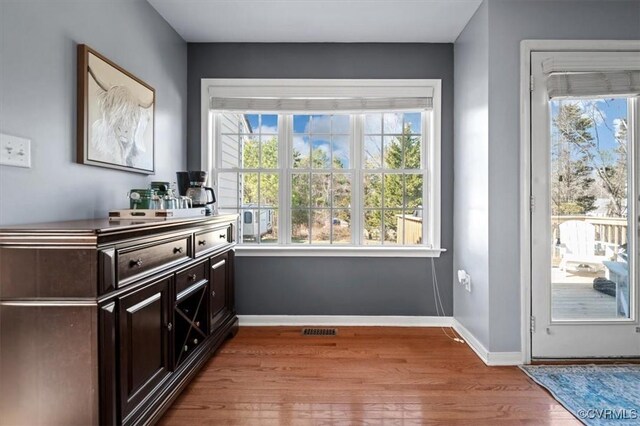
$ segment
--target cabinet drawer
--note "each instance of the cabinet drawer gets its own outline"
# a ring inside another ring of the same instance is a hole
[[[230,225],[225,227],[219,228],[213,230],[207,231],[195,235],[195,246],[196,256],[201,253],[208,251],[213,248],[230,242]]]
[[[189,260],[189,256],[190,236],[169,241],[164,241],[138,248],[119,249],[117,254],[118,262],[118,274],[119,288],[124,283],[145,274],[149,274],[160,268],[166,267]]]
[[[207,280],[207,267],[206,263],[201,263],[177,274],[176,275],[176,294],[178,294],[185,289],[202,280]]]

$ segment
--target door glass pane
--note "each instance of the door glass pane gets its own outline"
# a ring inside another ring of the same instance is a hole
[[[627,207],[630,201],[628,187],[633,175],[628,149],[628,103],[626,98],[609,99],[555,100],[550,102],[551,121],[551,165],[550,169],[551,229],[551,281],[552,319],[557,320],[621,319],[630,317],[630,258],[628,250],[628,231],[632,228]]]

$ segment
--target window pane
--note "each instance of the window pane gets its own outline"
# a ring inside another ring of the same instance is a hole
[[[330,169],[330,135],[323,135],[321,136],[316,136],[312,137],[311,141],[312,145],[312,167],[318,169]]]
[[[367,114],[365,117],[365,134],[382,134],[382,114]]]
[[[309,137],[300,135],[294,135],[293,140],[292,154],[293,166],[295,168],[308,168],[310,164],[310,158],[311,146]]]
[[[260,134],[265,135],[265,134],[278,135],[278,115],[261,115],[261,119]],[[254,129],[254,133],[258,133],[255,131]]]
[[[258,173],[244,173],[240,175],[242,184],[241,188],[242,196],[242,207],[254,206],[258,206]]]
[[[402,128],[403,118],[401,113],[385,113],[384,116],[384,134],[398,134],[402,133]]]
[[[332,212],[328,209],[321,210],[312,210],[312,219],[311,244],[326,244],[330,243],[330,233],[331,229],[330,212]]]
[[[402,208],[404,200],[403,175],[399,174],[384,174],[384,208]]]
[[[239,145],[238,140],[239,136],[236,134],[231,135],[221,135],[220,140],[221,145],[220,149],[221,157],[221,162],[222,168],[236,168],[240,166],[240,160]]]
[[[363,240],[365,244],[380,244],[382,235],[381,228],[381,224],[382,210],[372,210],[370,211],[365,211],[364,216],[364,223]]]
[[[241,210],[241,218],[242,238],[242,242],[249,243],[254,243],[258,241],[259,233],[259,213],[257,208],[255,209],[247,209]]]
[[[311,203],[312,207],[330,207],[330,187],[331,181],[330,176],[332,175],[325,173],[313,173],[311,179]]]
[[[309,173],[292,173],[291,203],[292,207],[310,207],[310,196]]]
[[[333,175],[332,184],[333,201],[332,208],[349,208],[351,205],[351,176],[347,174],[337,173]]]
[[[417,136],[410,135],[406,135],[401,138],[402,139],[404,160],[405,163],[404,168],[409,169],[421,169],[421,138]]]
[[[382,166],[382,138],[379,136],[365,136],[364,143],[364,167],[368,169],[380,169]]]
[[[263,173],[260,176],[260,207],[278,207],[279,187],[279,174]]]
[[[382,207],[382,174],[365,174],[364,183],[364,203],[365,207],[370,208],[378,208]]]
[[[305,133],[309,133],[310,128],[309,127],[310,119],[310,115],[293,115],[293,129],[294,133],[300,134]]]
[[[405,174],[405,203],[406,209],[410,212],[415,209],[422,207],[423,181],[423,174]]]
[[[331,133],[331,115],[313,115],[311,118],[311,122],[310,133],[315,134],[327,134]]]
[[[264,227],[261,226],[261,230],[260,243],[278,243],[278,209],[270,209],[260,209],[261,217],[266,222]]]
[[[407,134],[422,134],[422,128],[421,113],[416,112],[414,113],[404,113],[404,132]]]
[[[350,210],[344,209],[345,210],[333,210],[332,225],[332,242],[335,244],[351,244],[351,214]]]
[[[239,199],[241,198],[241,186],[238,180],[238,173],[219,173],[217,180],[217,191],[216,193],[218,205],[221,208],[229,207],[230,208],[237,208]]]
[[[413,212],[405,212],[404,219],[399,222],[399,226],[398,233],[401,234],[404,232],[404,236],[405,244],[411,245],[422,244],[422,229],[423,225],[422,212],[420,209]]]
[[[278,167],[278,142],[277,135],[261,135],[260,139],[261,141],[261,161],[262,163],[261,168],[274,169]]]
[[[241,137],[241,145],[242,159],[241,168],[259,168],[259,140],[257,136],[250,135],[246,135]]]
[[[291,213],[291,234],[292,232],[291,239],[292,243],[309,243],[309,227],[310,211],[306,209],[294,209]]]
[[[342,169],[346,169],[350,168],[350,157],[349,136],[332,136],[332,147],[333,159],[332,164],[333,168]]]
[[[403,164],[402,141],[402,136],[384,136],[384,168],[389,169],[395,170],[402,169]]]
[[[334,134],[350,134],[350,115],[332,115],[332,127],[331,132]]]
[[[384,245],[394,245],[403,243],[403,234],[398,232],[398,224],[402,217],[402,210],[388,210],[384,212]]]
[[[250,133],[258,133],[260,124],[259,123],[259,114],[245,114],[244,117]]]

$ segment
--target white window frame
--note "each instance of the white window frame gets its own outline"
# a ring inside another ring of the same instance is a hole
[[[217,153],[214,149],[214,141],[217,131],[214,112],[210,110],[210,99],[212,95],[223,97],[410,97],[429,96],[433,98],[433,107],[430,114],[423,114],[422,130],[423,146],[424,193],[423,198],[425,207],[422,215],[428,219],[423,224],[423,234],[428,245],[406,246],[325,245],[321,246],[283,243],[277,244],[258,244],[238,245],[236,251],[239,256],[291,256],[296,257],[319,256],[384,257],[438,257],[446,250],[441,247],[441,79],[433,79],[329,80],[315,79],[201,79],[201,167],[213,176]],[[360,230],[361,196],[360,180],[363,170],[356,170],[354,177],[353,193],[354,201],[354,217],[352,221],[354,234]],[[282,218],[289,215],[283,213],[289,206],[285,197],[286,191],[280,191],[281,197],[279,209],[280,233],[288,232],[288,226]],[[279,132],[282,141],[287,141],[291,125],[290,120],[281,120]],[[362,137],[363,129],[352,121],[353,136],[358,142]],[[282,168],[277,171],[282,175],[281,185],[289,185],[289,170]],[[360,142],[351,145],[354,149],[351,161],[357,161],[361,155]],[[288,143],[280,143],[281,157],[288,159]],[[361,240],[360,235],[354,235],[353,240],[357,245]],[[289,237],[284,234],[287,242]]]

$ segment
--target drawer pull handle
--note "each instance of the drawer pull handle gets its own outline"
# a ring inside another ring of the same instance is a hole
[[[213,265],[212,264],[212,269],[214,270],[226,264],[226,260],[224,259],[220,261]]]
[[[131,268],[136,267],[141,267],[143,263],[142,259],[140,258],[139,258],[135,260],[131,260],[130,263],[129,262]]]
[[[192,275],[188,275],[190,276],[188,277],[190,281],[195,281],[197,277],[197,275],[195,274],[190,274]]]
[[[202,245],[202,246],[206,245],[206,240],[199,240],[198,243],[198,245]]]
[[[212,291],[211,293],[212,297],[215,297],[216,294],[215,291]]]
[[[172,327],[172,323],[168,323],[167,326],[168,331],[171,331],[173,326]]]
[[[173,253],[175,254],[179,253],[183,253],[183,247],[176,247],[173,249]]]
[[[227,235],[225,234],[220,234],[219,237],[221,239],[226,239]]]

